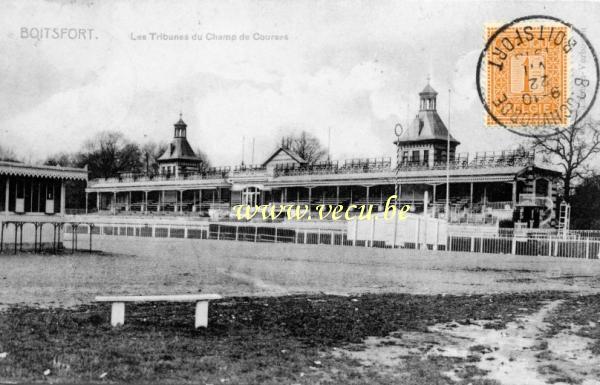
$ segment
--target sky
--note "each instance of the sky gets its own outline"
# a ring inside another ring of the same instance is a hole
[[[117,130],[133,141],[169,141],[180,112],[188,126],[188,138],[193,148],[201,148],[215,166],[240,164],[245,141],[245,163],[252,163],[251,141],[255,140],[254,163],[261,163],[276,147],[282,135],[306,130],[318,137],[325,146],[331,131],[330,155],[335,159],[394,156],[394,124],[406,124],[418,111],[418,92],[429,82],[438,92],[438,110],[454,137],[461,141],[460,152],[514,149],[523,139],[501,128],[486,128],[484,110],[478,98],[475,81],[477,60],[484,45],[485,23],[504,23],[521,16],[540,14],[563,18],[584,32],[594,47],[600,47],[600,26],[591,15],[600,15],[600,2],[466,1],[325,1],[315,0],[273,1],[129,1],[113,0],[93,2],[1,0],[0,11],[0,143],[27,160],[38,161],[53,153],[77,151],[84,141],[105,130]],[[75,39],[32,38],[35,29],[70,28],[77,30]],[[188,35],[189,41],[151,40],[152,34]],[[236,36],[236,40],[205,40],[212,35]],[[590,115],[600,117],[597,102]],[[265,40],[263,36],[277,36],[281,40]]]

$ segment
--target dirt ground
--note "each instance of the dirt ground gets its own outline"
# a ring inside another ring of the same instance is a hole
[[[474,374],[470,380],[492,380],[496,383],[510,385],[579,384],[585,385],[600,384],[600,357],[592,352],[593,345],[599,342],[595,339],[579,335],[576,332],[582,327],[573,324],[554,334],[549,333],[551,326],[549,322],[562,304],[562,300],[549,301],[540,309],[534,313],[518,317],[501,328],[495,328],[493,320],[479,320],[463,324],[453,322],[429,326],[426,332],[399,332],[382,338],[370,337],[365,340],[365,348],[357,351],[345,349],[336,350],[337,357],[350,357],[358,360],[367,366],[376,366],[379,370],[393,374],[409,357],[441,357],[457,359],[449,370],[443,371],[443,375],[454,382],[461,382],[461,373],[468,371]]]
[[[195,381],[198,375],[209,383],[346,384],[439,384],[482,385],[565,384],[600,385],[600,261],[589,260],[349,247],[252,243],[248,242],[105,238],[95,239],[97,252],[55,255],[0,254],[0,332],[0,382],[31,379],[56,382],[86,379],[93,382],[130,381],[138,377],[163,383]],[[224,294],[225,299],[212,306],[209,333],[189,334],[189,309],[134,306],[128,310],[127,325],[121,330],[110,330],[106,305],[90,305],[97,294],[155,294],[199,292]],[[190,346],[202,346],[208,337],[219,349],[189,355]],[[77,355],[84,348],[86,356]]]

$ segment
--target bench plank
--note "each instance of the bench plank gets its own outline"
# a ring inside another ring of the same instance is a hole
[[[99,296],[95,297],[95,302],[108,302],[112,303],[111,308],[111,324],[113,327],[123,325],[125,321],[125,302],[196,302],[195,317],[195,328],[204,328],[208,326],[208,305],[210,300],[217,300],[223,297],[217,294],[185,294],[183,295],[164,295],[142,296]]]
[[[95,302],[191,302],[215,300],[222,299],[222,296],[215,294],[184,294],[182,295],[160,295],[138,296],[99,296],[95,297]]]

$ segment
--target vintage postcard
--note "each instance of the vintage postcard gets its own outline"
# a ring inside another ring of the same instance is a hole
[[[103,384],[432,385],[600,385],[600,63],[600,1],[546,1],[180,0],[0,0],[0,384]]]

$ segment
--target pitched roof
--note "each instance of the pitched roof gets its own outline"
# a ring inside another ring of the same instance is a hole
[[[84,168],[85,169],[66,167],[39,165],[30,165],[18,162],[0,161],[0,175],[9,175],[31,177],[49,178],[75,180],[83,180],[87,181],[88,175],[88,170]]]
[[[437,91],[431,87],[432,86],[428,83],[425,87],[420,93],[420,95],[423,94],[432,94],[437,95]]]
[[[196,155],[189,144],[186,138],[182,137],[175,137],[169,145],[169,146],[166,150],[158,159],[159,162],[163,161],[180,160],[178,159],[188,160],[192,160],[201,161]]]
[[[290,149],[285,147],[279,146],[267,159],[267,160],[263,162],[263,166],[266,165],[275,157],[281,152],[283,152],[289,156],[294,161],[300,164],[304,164],[308,162],[301,157],[295,152]]]
[[[437,140],[446,142],[448,134],[448,130],[441,118],[435,110],[422,110],[415,118],[408,128],[402,134],[399,138],[399,142],[413,142]],[[457,144],[461,143],[450,134],[449,137],[450,141]]]

